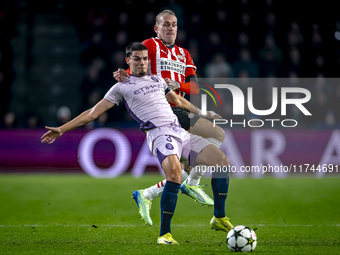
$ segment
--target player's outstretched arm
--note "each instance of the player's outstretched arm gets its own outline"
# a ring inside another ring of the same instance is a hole
[[[196,114],[198,114],[199,111],[198,108],[193,105],[189,102],[183,98],[179,96],[175,93],[175,92],[171,91],[167,94],[166,93],[166,98],[169,103],[176,105],[176,106],[186,110],[192,112]],[[185,100],[182,100],[183,99]]]
[[[65,133],[72,130],[76,128],[84,125],[94,120],[100,116],[103,113],[114,106],[115,104],[105,99],[100,100],[95,106],[88,110],[82,113],[70,121],[59,127],[46,127],[48,126],[44,127],[49,130],[49,131],[44,134],[41,138],[41,142],[43,143],[47,143],[51,144],[58,138]]]
[[[218,114],[213,111],[207,111],[206,116],[203,116],[204,117],[208,119],[221,119],[222,117]],[[202,114],[200,115],[202,116]]]
[[[205,116],[202,114],[200,109],[195,106],[189,102],[189,101],[184,98],[179,96],[175,93],[172,91],[166,95],[167,101],[181,108],[191,112],[202,117],[209,119],[219,119],[222,117],[221,116],[212,111],[208,111]]]

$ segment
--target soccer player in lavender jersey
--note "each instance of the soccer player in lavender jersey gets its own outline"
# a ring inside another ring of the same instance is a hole
[[[188,50],[174,44],[177,36],[177,18],[172,10],[164,10],[156,16],[154,30],[158,37],[146,39],[142,42],[148,49],[148,73],[161,76],[175,93],[183,98],[186,94],[193,95],[197,95],[199,91],[196,74],[195,72],[196,68]],[[179,120],[180,123],[183,128],[193,134],[201,136],[219,148],[224,140],[225,134],[222,128],[218,126],[214,127],[212,123],[204,118],[200,111],[194,114],[187,111],[170,103],[172,110]],[[183,170],[182,173],[182,182],[181,191],[203,205],[213,205],[213,200],[204,192],[199,184],[200,179],[205,172],[193,168],[189,175]],[[152,221],[150,215],[151,201],[155,198],[161,196],[166,180],[164,180],[150,187],[133,192],[133,197],[138,205],[139,211],[142,217],[148,225],[152,225]],[[129,75],[122,69],[114,72],[114,77],[117,81],[121,81]],[[190,168],[185,164],[186,169]],[[208,114],[215,114],[211,112]]]
[[[148,56],[147,48],[142,43],[130,43],[126,49],[126,61],[131,70],[131,75],[125,80],[114,85],[101,100],[92,108],[82,113],[72,120],[59,127],[46,127],[49,131],[42,136],[42,143],[52,143],[65,133],[93,121],[110,108],[123,102],[134,119],[140,123],[141,130],[146,133],[149,147],[152,153],[158,158],[166,177],[166,183],[161,198],[161,219],[160,234],[157,240],[157,244],[179,244],[173,238],[171,232],[171,220],[174,214],[182,178],[182,171],[179,159],[183,156],[188,159],[191,165],[199,164],[225,166],[229,166],[229,160],[223,152],[203,138],[189,133],[180,127],[177,117],[173,113],[167,100],[172,103],[185,109],[197,113],[198,109],[183,98],[178,96],[171,90],[163,79],[154,75],[146,75]],[[229,177],[227,172],[215,172],[212,176],[211,184],[214,196],[214,213],[210,224],[213,229],[227,231],[233,227],[225,215],[225,203],[228,191]]]

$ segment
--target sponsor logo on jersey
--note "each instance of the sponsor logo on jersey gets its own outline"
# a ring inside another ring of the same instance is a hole
[[[185,56],[181,55],[177,55],[177,58],[181,60],[185,60]]]
[[[145,86],[134,91],[134,94],[137,95],[143,92],[144,92],[144,95],[152,92],[159,91],[160,91],[162,88],[164,92],[164,89],[162,84],[161,84],[150,84],[152,85]]]
[[[161,71],[172,71],[177,73],[181,75],[185,75],[186,64],[176,61],[164,58],[160,60],[160,67]]]
[[[150,76],[151,79],[156,82],[159,82],[158,78],[154,77],[155,76]]]

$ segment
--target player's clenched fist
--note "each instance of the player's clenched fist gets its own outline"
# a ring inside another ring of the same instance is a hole
[[[113,76],[118,82],[122,82],[129,76],[127,72],[123,69],[119,68],[117,71],[113,72]]]
[[[172,80],[168,78],[166,78],[164,79],[168,86],[174,91],[180,88],[180,83]]]

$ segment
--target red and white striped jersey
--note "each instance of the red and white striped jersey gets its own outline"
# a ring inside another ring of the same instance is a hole
[[[184,83],[187,76],[194,75],[196,76],[195,69],[196,71],[196,67],[194,64],[189,51],[176,45],[169,48],[165,45],[161,39],[156,37],[145,40],[142,42],[148,49],[148,56],[149,60],[148,67],[148,74],[151,74],[160,76],[164,79],[165,78],[169,78],[172,80],[182,83]],[[175,91],[177,95],[184,97],[186,93],[190,95],[190,89],[181,88]]]

